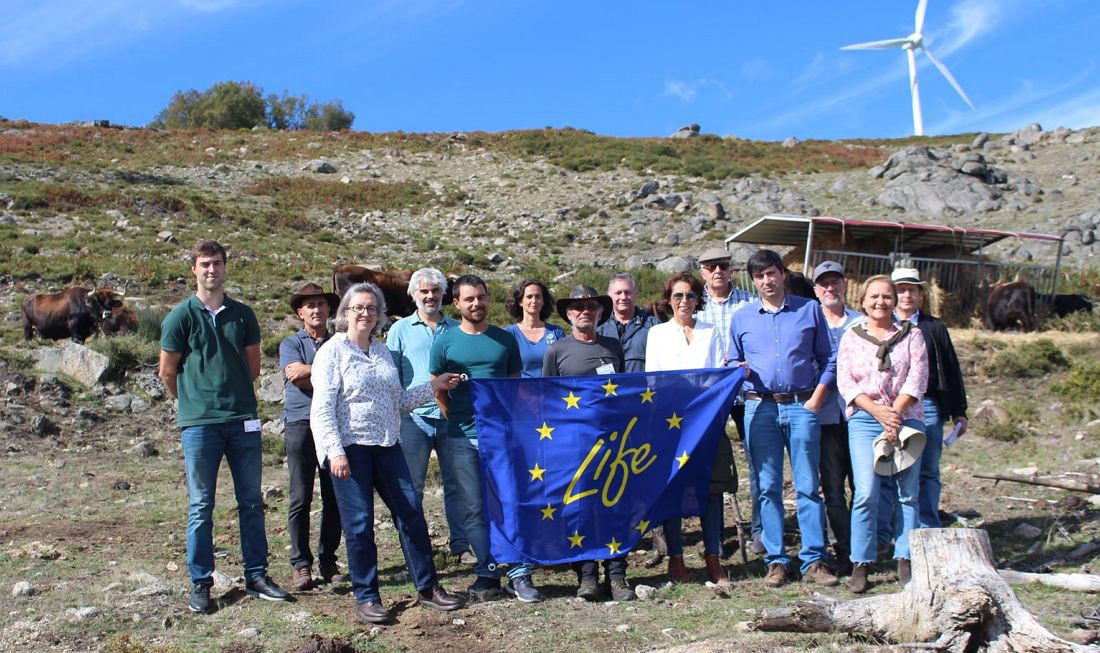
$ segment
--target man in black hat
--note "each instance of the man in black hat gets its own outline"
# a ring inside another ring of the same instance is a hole
[[[315,478],[319,473],[322,504],[318,556],[320,580],[327,582],[347,580],[337,566],[335,552],[339,545],[341,534],[341,525],[331,479],[325,468],[319,465],[309,419],[312,397],[311,369],[316,352],[332,335],[327,328],[328,317],[336,310],[340,300],[335,293],[326,293],[316,283],[308,283],[290,297],[290,306],[302,322],[302,329],[282,341],[280,345],[280,365],[284,381],[284,437],[289,478],[288,533],[291,547],[290,561],[294,569],[292,588],[299,591],[311,590],[316,582],[312,575],[313,554],[309,545],[310,517]]]
[[[597,333],[597,327],[611,313],[611,299],[588,286],[581,285],[573,288],[568,298],[557,300],[557,310],[560,316],[573,326],[569,336],[552,344],[544,357],[543,376],[572,376],[598,374],[602,375],[622,372],[624,367],[623,347],[617,339]],[[609,592],[615,601],[632,600],[637,597],[626,581],[627,557],[623,556],[605,560],[604,565]],[[573,562],[573,569],[578,574],[579,586],[577,596],[591,601],[599,599],[599,560]]]

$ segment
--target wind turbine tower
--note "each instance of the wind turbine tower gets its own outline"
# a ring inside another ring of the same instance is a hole
[[[914,128],[914,134],[918,136],[924,135],[916,63],[916,50],[921,50],[943,75],[966,103],[973,110],[973,105],[959,84],[950,72],[924,45],[922,31],[926,10],[927,0],[919,0],[916,11],[914,32],[907,37],[868,42],[845,46],[840,49],[845,50],[892,49],[901,48],[907,53]]]

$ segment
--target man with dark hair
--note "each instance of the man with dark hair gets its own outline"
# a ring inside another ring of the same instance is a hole
[[[817,415],[828,395],[828,386],[835,381],[835,362],[827,325],[816,302],[787,294],[784,287],[787,271],[778,253],[761,249],[750,257],[746,266],[760,297],[732,316],[731,349],[732,359],[749,368],[746,380],[745,426],[751,473],[756,475],[760,493],[760,512],[768,571],[764,584],[773,588],[787,583],[789,558],[784,547],[783,450],[788,450],[797,498],[797,514],[802,546],[799,554],[803,576],[825,586],[837,585],[838,580],[828,568],[824,537],[825,512],[819,491],[820,429]]]
[[[591,375],[595,374],[608,375],[623,372],[624,362],[623,348],[618,339],[597,333],[597,327],[611,310],[611,299],[588,286],[574,287],[569,297],[557,301],[558,314],[573,326],[570,335],[552,345],[545,355],[542,373],[546,377]],[[615,601],[627,601],[637,598],[626,579],[627,557],[623,555],[603,561],[609,593]],[[599,560],[585,560],[572,565],[578,577],[579,586],[576,595],[590,601],[599,599]]]
[[[599,335],[615,338],[621,343],[624,352],[625,362],[624,372],[645,372],[645,348],[649,328],[659,323],[658,319],[646,310],[636,306],[636,283],[634,277],[627,273],[615,273],[610,279],[608,289],[612,304],[611,314],[604,313],[604,321],[597,329]]]
[[[192,271],[197,283],[196,293],[176,306],[163,320],[160,347],[159,375],[171,396],[178,398],[177,424],[181,429],[189,498],[187,561],[193,587],[189,603],[190,611],[205,613],[211,609],[210,590],[214,568],[213,517],[218,470],[223,455],[231,470],[237,504],[246,593],[268,600],[288,601],[289,597],[267,574],[268,550],[261,493],[262,455],[260,429],[253,383],[260,373],[260,329],[253,310],[225,295],[226,250],[214,240],[199,240],[191,250]]]
[[[483,511],[482,484],[472,398],[468,384],[461,384],[449,393],[439,393],[436,397],[447,423],[447,431],[439,449],[441,467],[448,466],[457,482],[459,500],[464,512],[463,527],[477,560],[474,571],[477,579],[467,590],[471,598],[482,600],[498,597],[501,593],[500,572],[490,553],[488,526]],[[472,378],[518,377],[523,367],[518,345],[514,337],[503,329],[489,324],[487,318],[489,300],[485,282],[475,275],[463,275],[453,282],[454,303],[461,317],[459,325],[440,334],[432,344],[428,369],[432,378],[448,372]],[[507,590],[523,602],[537,602],[543,599],[531,579],[532,566],[525,564],[512,564],[509,569]]]

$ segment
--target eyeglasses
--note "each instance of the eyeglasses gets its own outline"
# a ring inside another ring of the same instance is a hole
[[[671,297],[675,301],[684,301],[682,300],[694,301],[698,299],[698,294],[692,291],[690,292],[680,292],[672,293]]]
[[[369,316],[375,316],[379,314],[379,310],[377,306],[353,305],[355,306],[350,306],[345,309],[359,315],[365,314]]]
[[[724,271],[728,271],[731,267],[730,262],[708,262],[706,263],[702,263],[701,267],[709,272],[719,269]]]
[[[589,311],[597,311],[601,309],[599,302],[576,302],[571,304],[569,308],[578,312]]]

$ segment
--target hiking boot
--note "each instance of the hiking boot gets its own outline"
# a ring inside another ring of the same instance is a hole
[[[211,583],[195,583],[189,600],[189,610],[192,612],[205,614],[210,612],[212,606],[210,595]]]
[[[897,561],[897,573],[899,584],[903,587],[909,583],[911,579],[911,563],[909,559],[899,558]]]
[[[449,611],[458,609],[466,605],[464,600],[447,592],[441,585],[436,586],[418,592],[418,600],[419,604],[439,611]]]
[[[589,601],[597,601],[600,597],[600,591],[598,585],[598,580],[595,578],[582,578],[578,589],[576,593],[576,597]]]
[[[519,601],[527,603],[534,603],[541,602],[543,597],[537,588],[533,584],[530,574],[510,579],[504,588],[508,593],[516,597]]]
[[[786,584],[788,580],[788,570],[785,564],[776,562],[769,565],[767,574],[764,579],[764,584],[769,587],[776,588],[780,587]]]
[[[319,566],[319,572],[320,576],[326,583],[339,583],[348,581],[350,578],[348,574],[342,572],[338,566],[334,563],[330,565],[323,564]]]
[[[722,568],[719,555],[707,554],[704,557],[708,579],[716,585],[723,587],[728,587],[732,585],[731,581],[723,568]]]
[[[762,555],[766,552],[766,548],[763,543],[761,538],[757,537],[758,538],[754,538],[750,547],[750,551],[754,554],[758,555]]]
[[[245,589],[246,593],[252,596],[271,601],[288,601],[291,597],[285,590],[282,590],[268,575],[255,577],[245,582]]]
[[[478,576],[474,583],[467,588],[467,592],[471,599],[478,601],[486,601],[498,598],[502,595],[500,578],[482,577]]]
[[[613,601],[632,601],[637,598],[635,593],[631,588],[625,579],[615,578],[609,579],[609,592]]]
[[[306,566],[295,569],[292,577],[291,584],[292,589],[296,591],[305,591],[312,590],[315,586],[310,567]]]
[[[684,560],[682,555],[668,555],[668,575],[671,582],[677,584],[687,583],[691,581],[690,575],[685,565]]]
[[[477,563],[477,558],[471,551],[467,550],[462,552],[459,556],[459,562],[464,565],[471,566],[475,566]]]
[[[358,617],[364,621],[376,624],[384,624],[392,621],[392,614],[379,602],[365,602],[367,603],[358,604],[356,612]]]
[[[857,594],[865,593],[869,588],[869,564],[865,563],[856,563],[853,567],[850,577],[846,584],[847,589],[852,593]]]
[[[804,579],[813,581],[822,586],[835,586],[839,583],[839,579],[832,572],[828,566],[824,561],[819,560],[812,563],[803,576]]]

